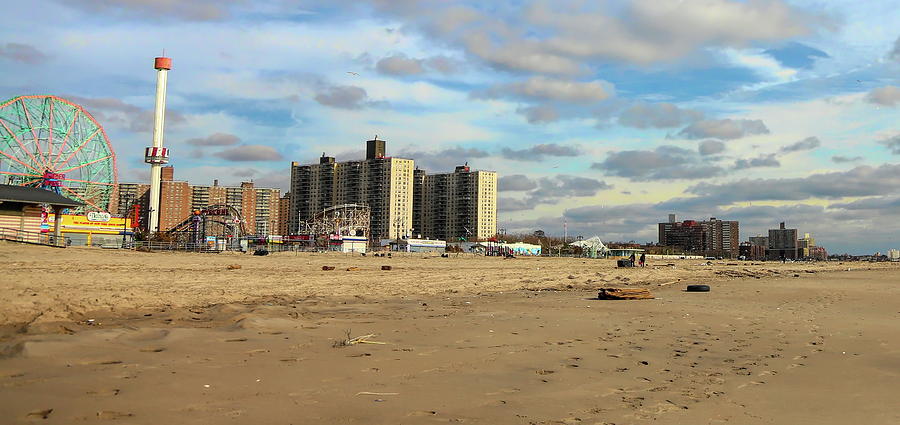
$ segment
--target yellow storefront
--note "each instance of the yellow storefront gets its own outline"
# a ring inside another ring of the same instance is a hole
[[[131,218],[112,217],[106,213],[90,213],[86,215],[76,215],[64,214],[60,216],[62,220],[60,224],[62,235],[72,240],[72,245],[97,245],[121,243],[123,232],[127,235],[132,235],[132,222]],[[48,218],[49,228],[53,228],[55,221],[55,214],[50,214]]]

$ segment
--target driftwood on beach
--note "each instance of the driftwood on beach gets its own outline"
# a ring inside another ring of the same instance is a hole
[[[644,299],[653,299],[653,297],[649,290],[640,288],[600,288],[598,294],[598,299],[619,300]]]

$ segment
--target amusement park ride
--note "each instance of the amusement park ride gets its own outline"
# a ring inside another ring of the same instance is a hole
[[[311,246],[328,249],[334,249],[365,252],[365,246],[369,243],[370,231],[370,207],[366,205],[352,204],[343,204],[324,209],[310,220],[300,220],[297,238],[305,238],[304,242]]]
[[[152,146],[146,148],[144,161],[152,168],[148,197],[129,200],[123,209],[119,205],[116,157],[108,137],[100,123],[83,107],[60,97],[49,95],[29,95],[12,98],[0,104],[0,184],[14,185],[45,189],[79,202],[81,206],[62,211],[60,219],[53,215],[54,223],[70,224],[70,232],[78,233],[87,228],[87,244],[91,244],[91,233],[122,235],[122,246],[133,229],[142,228],[152,240],[169,241],[194,249],[229,249],[239,246],[240,240],[251,234],[251,228],[235,206],[214,205],[194,211],[178,225],[170,229],[159,229],[161,166],[168,163],[169,151],[163,144],[167,74],[173,64],[169,57],[157,57],[154,61],[157,78]],[[327,212],[332,228],[339,228],[345,220],[343,214],[358,215],[361,208],[342,207]],[[47,209],[41,213],[42,227],[51,219]],[[120,211],[128,211],[125,218],[115,216]]]
[[[110,211],[116,201],[114,196],[117,186],[116,158],[105,131],[89,112],[80,106],[58,96],[18,96],[0,104],[0,183],[43,188],[83,203],[82,207],[75,208],[72,212],[81,214],[90,211]]]
[[[63,222],[68,216],[83,223],[105,220],[108,234],[109,216],[118,213],[118,185],[116,157],[108,137],[100,123],[83,107],[60,97],[49,95],[28,95],[12,98],[0,104],[0,183],[46,189],[84,204],[63,212]],[[171,67],[171,58],[155,58],[154,67],[157,71],[157,87],[154,123],[153,144],[145,151],[145,162],[151,165],[151,174],[149,207],[140,212],[147,215],[147,220],[136,220],[141,201],[136,199],[124,210],[134,211],[134,220],[121,219],[120,229],[123,236],[130,233],[128,226],[137,227],[139,222],[152,234],[157,233],[159,210],[160,166],[168,162],[168,149],[163,146],[163,121],[165,110],[166,73]],[[178,226],[165,232],[172,239],[186,243],[207,244],[210,236],[214,236],[218,243],[223,237],[233,241],[247,234],[246,224],[237,209],[231,206],[217,205],[195,211]]]

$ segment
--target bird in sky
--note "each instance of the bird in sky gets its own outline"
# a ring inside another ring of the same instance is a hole
[[[348,71],[347,74],[355,75],[356,76],[360,76],[360,74],[356,72]]]

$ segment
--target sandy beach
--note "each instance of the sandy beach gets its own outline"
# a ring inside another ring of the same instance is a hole
[[[390,424],[445,423],[520,424],[799,424],[900,424],[900,352],[895,337],[900,334],[900,266],[882,263],[779,263],[659,261],[643,269],[615,269],[615,261],[554,258],[441,257],[418,254],[382,258],[328,254],[279,254],[262,257],[234,254],[147,253],[96,249],[56,249],[0,243],[0,416],[4,423],[167,423]],[[601,301],[594,298],[598,287],[650,288],[655,300]],[[710,284],[710,293],[684,293],[684,286],[694,283]],[[341,340],[372,334],[362,343],[341,347]]]

